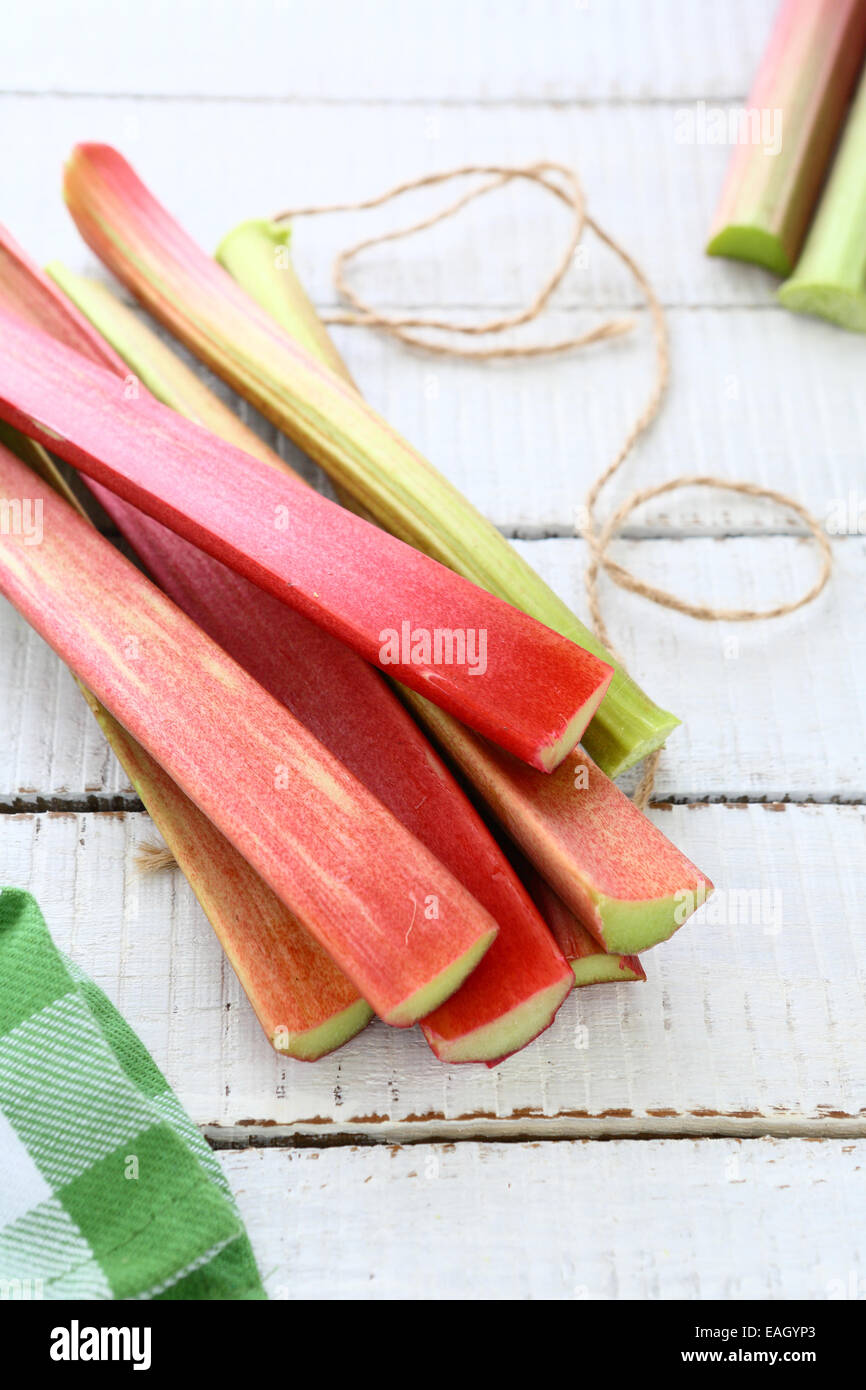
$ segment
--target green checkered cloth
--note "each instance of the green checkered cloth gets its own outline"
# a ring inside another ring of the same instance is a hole
[[[23,891],[3,889],[0,898],[0,1296],[58,1299],[261,1299],[265,1297],[248,1239],[218,1162],[137,1037],[102,992],[56,949],[35,899]]]

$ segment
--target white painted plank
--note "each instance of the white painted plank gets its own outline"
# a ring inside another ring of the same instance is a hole
[[[705,805],[654,811],[655,821],[714,879],[719,888],[715,921],[696,919],[647,957],[648,983],[579,990],[567,1000],[553,1028],[528,1049],[496,1068],[441,1066],[427,1049],[420,1034],[373,1025],[344,1049],[312,1066],[280,1058],[271,1051],[185,882],[176,874],[142,878],[133,871],[135,847],[152,832],[144,815],[49,814],[0,817],[2,879],[37,894],[57,941],[99,982],[146,1043],[197,1123],[221,1127],[222,1138],[250,1134],[364,1132],[390,1138],[497,1134],[629,1135],[634,1133],[863,1135],[866,1076],[866,942],[863,931],[865,809],[845,806],[766,807]]]
[[[866,534],[866,408],[862,389],[864,346],[858,337],[776,311],[671,310],[668,315],[671,339],[671,385],[659,418],[602,499],[611,511],[631,490],[691,474],[743,480],[793,496],[824,524],[834,527],[841,508],[843,525]],[[632,338],[548,361],[477,364],[421,357],[366,329],[342,329],[336,335],[360,387],[383,414],[507,533],[534,536],[567,532],[592,482],[615,455],[649,394],[653,357],[644,320]],[[644,506],[628,524],[629,535],[766,534],[803,531],[802,522],[787,509],[727,492],[702,490],[669,494]],[[553,336],[566,336],[576,321],[560,313],[550,317]]]
[[[364,329],[337,333],[353,371],[369,398],[500,525],[539,534],[568,525],[585,488],[612,456],[646,394],[652,365],[644,318],[631,337],[558,360],[472,365],[415,355]],[[672,387],[661,418],[628,470],[627,480],[660,480],[691,469],[789,490],[824,519],[835,502],[863,492],[862,342],[858,337],[766,307],[718,314],[695,308],[671,311]],[[284,167],[270,155],[274,135],[266,124],[237,133],[259,108],[148,108],[136,139],[129,140],[118,103],[39,102],[30,117],[17,103],[0,100],[0,135],[7,124],[10,143],[25,129],[30,156],[10,164],[5,214],[19,238],[43,259],[58,255],[79,269],[94,265],[51,191],[72,138],[81,133],[106,135],[126,147],[168,202],[208,246],[241,214],[265,211],[286,199]],[[587,184],[669,300],[685,304],[767,302],[771,283],[762,273],[704,258],[700,244],[723,166],[719,151],[680,146],[656,127],[661,114],[612,109],[586,130]],[[543,202],[524,192],[505,209],[482,205],[472,222],[373,262],[361,278],[372,294],[399,303],[479,303],[489,308],[529,296],[554,252],[556,222]],[[436,145],[454,145],[443,160],[409,121],[396,123],[387,111],[359,108],[351,124],[389,168],[373,175],[369,162],[347,157],[343,127],[332,108],[321,108],[311,143],[306,126],[288,134],[287,147],[304,150],[293,163],[299,198],[367,192],[399,175],[460,159],[455,143],[490,113],[472,113],[465,123],[451,114]],[[677,495],[650,506],[637,522],[650,532],[783,530],[792,523],[763,506],[731,496],[690,498]],[[587,266],[574,269],[565,298],[584,305],[623,302],[632,292],[606,257],[591,249]],[[326,297],[329,253],[359,225],[303,227],[298,236],[298,263],[317,298]],[[556,338],[597,321],[597,310],[554,313],[539,331]],[[511,131],[514,138],[556,153],[558,141],[541,129],[528,136],[522,115]],[[555,111],[536,118],[556,125],[580,118]],[[478,131],[479,150],[489,151],[491,132]],[[186,145],[178,151],[176,131],[181,114]]]
[[[866,747],[857,732],[866,726],[863,678],[866,671],[866,636],[854,615],[862,610],[866,578],[866,539],[849,538],[834,545],[835,567],[829,585],[813,604],[783,618],[765,622],[707,623],[664,609],[602,580],[603,605],[612,639],[641,683],[663,707],[673,710],[684,722],[669,739],[659,770],[655,797],[800,798],[866,800]],[[778,537],[761,540],[632,541],[617,546],[619,559],[649,584],[715,607],[763,608],[798,597],[811,585],[819,569],[816,547],[804,539]],[[582,547],[569,540],[520,543],[521,550],[575,610],[585,615]]]
[[[133,791],[86,706],[69,670],[4,599],[0,599],[0,648],[4,654],[0,669],[0,728],[4,729],[0,752],[0,806],[26,809],[59,800],[75,805],[95,796],[103,806],[105,796],[133,799]]]
[[[583,163],[594,207],[626,239],[669,302],[691,307],[671,310],[672,388],[661,418],[623,480],[660,480],[691,468],[792,491],[821,518],[855,491],[863,507],[862,342],[859,337],[770,308],[772,281],[760,271],[704,258],[701,245],[724,166],[725,151],[675,144],[671,113],[657,108],[502,113],[494,130],[490,111],[443,112],[438,138],[427,140],[419,112],[397,121],[387,108],[354,108],[349,125],[370,157],[346,143],[346,118],[333,107],[281,113],[298,199],[361,194],[403,175],[465,159],[467,148],[488,159],[492,148],[528,158],[547,151]],[[337,334],[356,377],[372,401],[502,526],[538,535],[567,526],[586,487],[611,457],[647,391],[652,362],[644,319],[632,337],[558,360],[475,366],[416,355],[363,329]],[[19,238],[43,259],[59,256],[80,269],[94,264],[54,197],[58,171],[73,139],[83,133],[118,140],[165,199],[207,246],[243,214],[270,210],[290,196],[283,163],[274,159],[271,116],[257,107],[48,100],[28,104],[0,98],[0,139],[26,143],[24,157],[9,164],[5,214]],[[545,202],[525,190],[500,207],[481,204],[469,223],[445,225],[433,237],[371,260],[361,279],[373,296],[404,304],[477,304],[489,309],[530,297],[562,231]],[[694,499],[677,495],[650,506],[634,525],[652,534],[791,529],[791,521],[758,504],[727,495]],[[584,306],[628,304],[634,293],[606,255],[591,247],[588,263],[576,267],[560,300]],[[361,231],[353,218],[300,228],[297,260],[317,300],[327,299],[329,258],[337,243]],[[539,332],[557,337],[597,321],[598,308],[555,312]],[[714,314],[695,305],[754,305]]]
[[[818,322],[794,321],[782,311],[670,310],[672,385],[659,419],[601,501],[600,516],[613,509],[631,489],[693,473],[747,481],[794,496],[832,532],[866,535],[866,411],[862,389],[862,342]],[[589,484],[615,454],[648,393],[652,358],[645,321],[631,339],[567,358],[531,363],[472,364],[424,357],[367,330],[337,329],[335,335],[355,376],[372,403],[508,535],[531,538],[570,535]],[[673,492],[643,506],[625,525],[629,537],[804,534],[803,523],[792,510],[725,490]],[[291,443],[207,372],[208,383],[306,477],[328,491],[327,479]],[[551,331],[564,336],[574,325],[566,314],[551,315]]]
[[[578,170],[592,214],[625,244],[667,304],[770,305],[776,281],[764,270],[704,256],[703,248],[731,150],[723,146],[682,142],[682,110],[676,104],[522,108],[436,105],[405,108],[379,104],[286,106],[258,103],[103,100],[91,97],[27,98],[0,95],[0,145],[16,153],[8,160],[4,188],[4,218],[20,241],[39,259],[61,258],[78,270],[92,264],[59,200],[60,169],[76,140],[104,140],[119,146],[159,197],[206,248],[214,248],[228,230],[246,217],[270,215],[281,208],[364,199],[409,178],[470,163],[531,164],[544,159],[565,162]],[[374,300],[399,304],[488,306],[528,302],[558,255],[568,231],[567,214],[547,195],[520,184],[405,244],[369,252],[355,274]],[[298,261],[317,303],[331,300],[330,268],[335,250],[386,227],[404,224],[448,199],[436,190],[383,210],[300,224],[296,237]],[[630,305],[637,299],[631,279],[610,254],[589,242],[561,294],[568,306]]]
[[[248,0],[241,6],[231,0],[153,0],[147,5],[117,4],[116,0],[80,0],[74,7],[57,0],[34,0],[10,14],[0,71],[3,87],[26,91],[105,92],[219,96],[300,101],[314,98],[375,100],[556,101],[595,98],[706,96],[726,97],[744,93],[764,45],[772,13],[772,0],[738,0],[721,10],[702,0],[499,0],[442,0],[430,7],[390,0]]]
[[[419,1145],[398,1149],[383,1147],[223,1152],[218,1157],[237,1196],[270,1297],[280,1299],[438,1300],[539,1299],[564,1300],[863,1299],[865,1289],[861,1226],[866,1144],[767,1139],[762,1141],[616,1141],[605,1143]]]
[[[707,624],[658,608],[605,583],[604,609],[614,641],[639,680],[661,705],[679,714],[685,724],[671,736],[658,776],[657,797],[862,800],[866,795],[866,750],[858,733],[866,724],[862,676],[866,667],[866,633],[855,619],[866,583],[866,539],[850,538],[835,544],[836,566],[831,585],[813,606],[771,623]],[[128,789],[69,676],[7,603],[0,601],[0,632],[6,660],[0,666],[0,724],[9,734],[0,745],[0,805],[26,808],[49,796],[76,805],[90,794],[115,795]],[[716,605],[762,606],[803,593],[815,572],[817,559],[805,540],[779,537],[760,540],[631,541],[618,548],[623,561],[652,583]],[[575,539],[517,543],[519,548],[578,614],[586,615],[583,581],[585,547]]]

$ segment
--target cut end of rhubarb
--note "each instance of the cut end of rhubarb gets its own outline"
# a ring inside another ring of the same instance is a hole
[[[728,224],[712,236],[706,247],[707,254],[732,259],[740,260],[762,266],[780,276],[790,275],[793,268],[790,258],[778,237],[761,227],[745,224]]]
[[[258,218],[246,220],[223,237],[214,254],[215,259],[224,266],[229,262],[228,268],[247,243],[262,240],[270,250],[284,248],[288,250],[291,245],[291,226],[287,223],[278,223],[269,219]]]
[[[492,1023],[452,1039],[443,1038],[429,1025],[422,1022],[422,1027],[429,1046],[439,1060],[448,1063],[489,1062],[500,1061],[523,1048],[551,1024],[560,1006],[572,987],[572,981],[567,979],[541,991]]]
[[[608,674],[602,681],[569,722],[563,734],[556,740],[540,751],[540,771],[553,772],[573,749],[582,737],[606,693],[614,674],[613,668],[608,668]]]
[[[842,286],[795,278],[779,288],[778,298],[783,307],[793,312],[822,318],[852,331],[866,332],[866,293],[858,292]]]
[[[599,939],[603,941],[605,952],[623,955],[635,955],[669,939],[713,892],[713,884],[705,879],[695,887],[694,882],[668,896],[650,900],[611,899],[600,895],[595,904],[600,924]]]
[[[581,987],[600,983],[613,982],[646,981],[646,974],[638,957],[634,956],[610,955],[602,951],[592,955],[571,961],[576,986]]]
[[[315,1061],[341,1047],[364,1029],[374,1016],[373,1009],[362,999],[358,999],[344,1010],[330,1018],[324,1024],[310,1030],[287,1033],[282,1029],[271,1032],[270,1041],[277,1052],[302,1061]]]
[[[610,693],[605,697],[605,709],[609,711],[607,721],[604,727],[597,719],[590,723],[581,741],[586,751],[610,779],[617,778],[664,746],[668,737],[682,723],[676,716],[653,705],[643,699],[641,708],[635,703],[630,706],[627,721],[617,722],[617,712]],[[639,732],[642,726],[647,730],[643,735]]]
[[[495,939],[498,932],[494,929],[478,938],[466,952],[418,990],[393,1009],[380,1015],[387,1024],[396,1027],[408,1027],[436,1009],[455,992],[478,964]]]

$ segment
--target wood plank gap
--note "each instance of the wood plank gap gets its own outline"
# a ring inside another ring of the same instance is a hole
[[[615,108],[678,108],[699,102],[707,102],[706,94],[693,94],[675,97],[661,96],[557,97],[506,96],[469,98],[457,96],[432,97],[408,96],[385,98],[381,97],[273,94],[166,93],[47,89],[33,90],[11,88],[0,89],[0,99],[49,99],[258,106],[311,107],[411,108],[585,110]],[[712,106],[728,106],[744,103],[745,94],[712,97]]]
[[[603,1117],[556,1117],[529,1122],[509,1119],[448,1121],[384,1122],[375,1127],[324,1130],[316,1127],[286,1126],[266,1121],[222,1125],[203,1123],[199,1127],[213,1150],[285,1148],[325,1148],[384,1145],[402,1147],[418,1144],[500,1143],[609,1142],[617,1140],[683,1140],[732,1138],[750,1140],[787,1138],[815,1142],[830,1140],[866,1139],[866,1116],[813,1117],[720,1115],[711,1117],[679,1114],[668,1117],[639,1116],[614,1122]]]
[[[53,814],[85,813],[98,815],[139,814],[145,810],[143,803],[131,791],[111,794],[94,793],[81,796],[58,794],[43,796],[34,791],[24,792],[13,798],[0,801],[0,815],[18,815],[22,813]],[[807,794],[786,794],[782,797],[709,793],[705,795],[695,794],[674,795],[649,802],[652,810],[668,810],[675,806],[705,806],[718,805],[733,808],[759,806],[769,811],[781,810],[788,806],[842,806],[858,808],[866,806],[866,791],[847,795],[829,792],[811,791]]]
[[[15,815],[31,812],[39,814],[71,814],[80,813],[97,814],[140,813],[144,811],[143,802],[132,792],[120,792],[113,794],[95,793],[82,796],[58,794],[43,796],[34,791],[26,791],[13,798],[0,802],[0,815]]]

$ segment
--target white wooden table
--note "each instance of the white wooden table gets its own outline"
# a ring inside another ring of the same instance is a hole
[[[699,625],[605,587],[610,627],[645,687],[686,720],[664,754],[652,816],[720,886],[716,904],[646,959],[648,983],[575,992],[544,1039],[497,1069],[441,1067],[417,1034],[374,1027],[314,1067],[272,1054],[186,883],[177,876],[139,877],[134,854],[151,829],[64,669],[7,605],[0,610],[0,879],[34,891],[56,936],[114,999],[222,1154],[273,1296],[650,1298],[866,1296],[862,1233],[866,1186],[866,911],[864,718],[866,538],[854,532],[835,539],[836,575],[816,605],[771,625]],[[94,270],[59,199],[60,162],[77,138],[115,142],[206,247],[242,218],[292,203],[353,199],[422,172],[473,161],[565,160],[580,169],[594,214],[628,245],[664,297],[672,336],[672,389],[660,423],[629,467],[621,487],[704,470],[792,491],[822,518],[851,495],[866,505],[863,340],[778,311],[764,273],[705,258],[701,248],[729,151],[676,142],[676,113],[693,103],[743,100],[767,34],[773,0],[442,0],[429,7],[390,0],[81,2],[34,0],[5,17],[0,73],[3,220],[36,256]],[[342,330],[338,340],[363,391],[508,533],[580,612],[584,550],[572,536],[574,509],[615,446],[650,377],[647,325],[641,312],[631,337],[558,361],[475,367],[415,355],[365,331]],[[795,518],[723,493],[674,496],[636,516],[622,550],[644,576],[688,594],[745,606],[800,592],[816,562]],[[541,195],[521,189],[358,269],[365,289],[386,304],[490,310],[528,297],[565,229]],[[591,244],[554,304],[550,334],[635,305],[634,291],[610,257]],[[295,260],[320,306],[334,302],[327,271],[333,249],[380,224],[375,216],[299,224]]]

